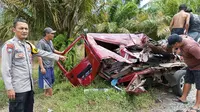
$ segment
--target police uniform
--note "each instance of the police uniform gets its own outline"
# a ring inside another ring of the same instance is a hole
[[[5,43],[2,48],[2,69],[1,67],[2,74],[2,78],[3,78],[6,90],[10,90],[12,89],[15,91],[16,95],[16,99],[14,100],[10,100],[9,105],[9,111],[20,112],[24,112],[24,110],[28,112],[30,112],[33,107],[33,87],[32,68],[32,55],[36,55],[39,56],[48,58],[54,60],[59,60],[59,55],[41,50],[38,50],[38,52],[36,48],[35,54],[33,54],[33,47],[35,46],[32,46],[25,41],[20,41],[17,37],[13,37],[13,38],[9,40],[6,42]],[[16,109],[13,105],[17,104],[15,103],[18,102],[23,102],[23,103],[20,107],[19,105]],[[28,96],[32,96],[31,99],[24,99],[24,94]],[[32,102],[30,103],[32,104],[28,104],[27,100]]]

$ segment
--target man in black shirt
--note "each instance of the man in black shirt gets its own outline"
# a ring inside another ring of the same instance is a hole
[[[200,19],[199,15],[195,14],[193,14],[191,9],[188,9],[186,12],[190,13],[190,20],[189,24],[190,24],[188,31],[188,35],[194,39],[195,41],[200,42]]]

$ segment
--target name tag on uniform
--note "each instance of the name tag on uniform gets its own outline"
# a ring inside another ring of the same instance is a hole
[[[15,58],[24,58],[25,57],[23,53],[16,53],[15,56]]]

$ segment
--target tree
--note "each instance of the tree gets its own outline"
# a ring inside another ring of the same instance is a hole
[[[72,36],[73,32],[78,32],[74,30],[82,30],[78,28],[75,26],[79,26],[80,22],[87,22],[85,21],[81,21],[86,17],[92,13],[92,9],[95,5],[96,0],[33,0],[35,1],[29,0],[2,0],[3,4],[4,4],[3,19],[4,22],[0,28],[0,33],[5,36],[2,37],[7,38],[8,38],[8,34],[6,33],[10,28],[11,25],[14,18],[18,17],[22,17],[26,19],[30,24],[32,38],[36,37],[40,34],[44,27],[49,26],[50,26],[57,30],[58,33],[66,33],[66,39]]]
[[[97,32],[114,33],[121,32],[125,33],[129,33],[129,30],[124,27],[123,26],[122,24],[128,19],[129,19],[133,18],[136,14],[138,10],[138,7],[136,3],[135,5],[135,2],[130,0],[126,2],[124,2],[121,0],[113,0],[111,1],[107,1],[105,4],[103,1],[104,8],[99,9],[101,10],[95,11],[98,13],[94,13],[94,17],[95,16],[99,18],[99,21],[96,22],[92,30],[92,31]],[[105,19],[102,19],[103,18]]]

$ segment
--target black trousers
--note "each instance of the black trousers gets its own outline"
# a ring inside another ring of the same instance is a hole
[[[9,100],[9,112],[33,112],[34,96],[34,92],[32,91],[27,91],[29,92],[20,93],[16,93],[15,98],[15,100]]]
[[[183,28],[173,28],[171,32],[171,34],[176,34],[180,35],[184,34],[184,30],[186,29]]]

